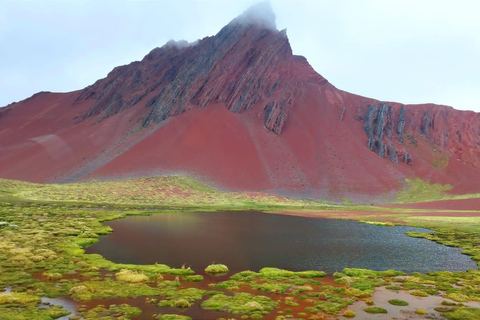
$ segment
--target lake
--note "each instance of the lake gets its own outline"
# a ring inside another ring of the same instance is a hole
[[[469,256],[461,254],[461,249],[441,245],[428,240],[408,237],[404,233],[408,231],[418,231],[431,232],[426,229],[401,226],[389,227],[369,225],[348,220],[334,220],[272,214],[257,212],[215,212],[213,213],[161,213],[150,216],[133,216],[105,223],[115,230],[110,235],[100,237],[99,242],[87,248],[87,253],[97,253],[112,261],[119,263],[144,264],[162,263],[173,267],[190,266],[198,273],[203,273],[204,268],[211,263],[222,263],[227,265],[232,272],[247,270],[257,271],[264,267],[275,267],[294,271],[309,270],[322,270],[330,274],[347,267],[380,270],[394,269],[410,273],[415,271],[422,272],[446,270],[451,271],[464,271],[470,269],[477,269],[477,265]]]

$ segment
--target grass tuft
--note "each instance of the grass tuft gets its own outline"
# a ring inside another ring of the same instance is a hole
[[[115,274],[115,275],[117,279],[118,280],[130,283],[139,283],[144,282],[149,280],[149,278],[145,275],[143,273],[126,269],[122,269],[121,271]]]
[[[229,271],[228,267],[226,265],[222,264],[212,264],[208,266],[207,267],[205,270],[206,273],[213,274],[219,274],[228,273]]]
[[[383,308],[377,307],[368,307],[364,309],[365,312],[375,314],[386,314],[387,312],[387,310]]]
[[[351,310],[346,310],[343,314],[344,317],[351,318],[356,316],[355,312]]]
[[[403,300],[397,299],[390,299],[392,300],[388,300],[388,303],[392,305],[399,306],[408,306],[409,304],[409,303]]]
[[[415,312],[417,314],[423,315],[427,315],[428,313],[426,310],[422,309],[416,309]]]

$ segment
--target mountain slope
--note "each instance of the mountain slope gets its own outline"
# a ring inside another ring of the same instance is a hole
[[[116,68],[105,78],[82,90],[64,94],[42,93],[0,110],[0,177],[40,182],[60,182],[87,179],[103,179],[183,173],[225,189],[265,191],[294,195],[335,198],[385,197],[389,192],[402,188],[405,178],[416,176],[436,182],[452,184],[455,193],[480,192],[480,115],[473,112],[459,111],[447,106],[427,105],[405,105],[362,97],[339,90],[312,69],[305,58],[293,55],[285,31],[275,30],[273,13],[266,18],[258,18],[254,7],[234,20],[213,37],[207,37],[193,44],[171,42],[150,52],[143,60]]]

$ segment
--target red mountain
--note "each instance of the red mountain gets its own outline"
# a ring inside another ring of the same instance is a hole
[[[141,60],[113,69],[107,77],[82,90],[68,93],[41,92],[25,100],[0,109],[0,177],[39,182],[64,182],[88,179],[112,179],[182,173],[228,190],[251,190],[334,198],[342,197],[383,196],[402,187],[406,177],[415,177],[452,185],[455,193],[480,192],[480,114],[432,104],[408,105],[392,102],[383,102],[341,91],[312,69],[304,57],[293,55],[286,33],[275,29],[273,12],[266,18],[258,18],[254,7],[234,20],[214,36],[205,38],[195,43],[171,42],[153,50]]]

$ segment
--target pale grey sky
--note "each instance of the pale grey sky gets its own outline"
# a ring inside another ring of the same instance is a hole
[[[277,28],[286,28],[294,53],[304,55],[316,70],[338,88],[354,93],[382,100],[409,103],[421,103],[430,102],[449,105],[461,109],[480,111],[480,1],[472,0],[289,0],[270,0],[277,17]],[[142,59],[154,47],[161,46],[171,39],[192,41],[215,34],[226,24],[259,0],[231,0],[121,1],[81,0],[47,1],[0,0],[0,106],[24,99],[39,91],[65,92],[80,89],[104,77],[116,66]]]

